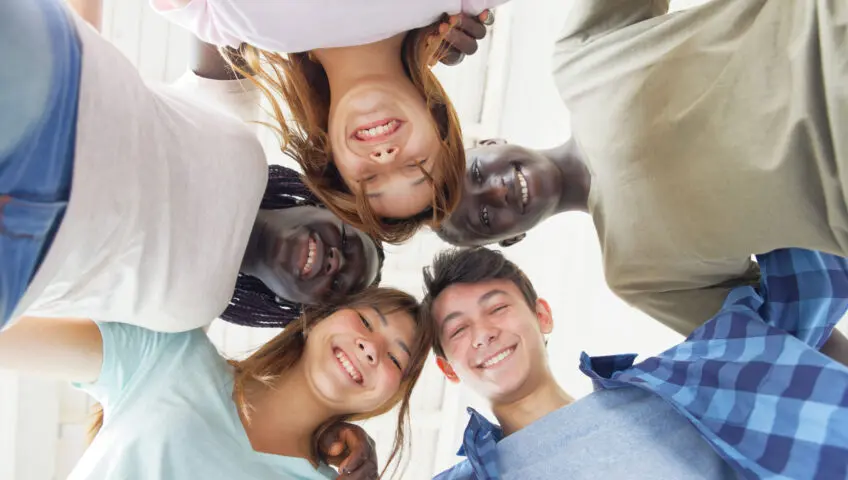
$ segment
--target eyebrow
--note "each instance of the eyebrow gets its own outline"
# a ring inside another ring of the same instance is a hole
[[[492,289],[479,297],[477,302],[479,306],[484,303],[493,297],[499,295],[507,295],[507,292],[501,289]],[[458,318],[463,314],[459,311],[454,311],[445,316],[441,326],[440,331],[444,331],[445,327],[449,322],[454,320]]]

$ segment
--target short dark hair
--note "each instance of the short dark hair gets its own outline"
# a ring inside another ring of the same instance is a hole
[[[522,293],[526,302],[531,309],[535,309],[538,296],[532,284],[522,270],[512,262],[505,258],[500,251],[494,251],[481,246],[471,248],[456,248],[445,250],[437,254],[431,267],[423,268],[425,294],[420,312],[426,317],[426,321],[433,322],[432,309],[434,302],[443,291],[454,284],[471,284],[494,280],[507,280],[513,283]],[[438,334],[435,334],[433,347],[436,354],[441,357],[445,356]]]

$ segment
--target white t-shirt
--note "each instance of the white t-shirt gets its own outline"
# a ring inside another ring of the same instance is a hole
[[[150,0],[152,7],[173,22],[184,27],[204,41],[216,45],[237,46],[243,42],[271,51],[290,53],[316,49],[367,44],[382,40],[403,32],[426,26],[435,22],[445,13],[454,14],[462,12],[475,15],[509,0],[372,0],[362,1],[340,0],[192,0],[184,7],[174,9],[174,3],[180,4],[182,0]]]
[[[99,321],[122,322],[163,331],[183,331],[207,325],[224,310],[231,296],[252,226],[267,182],[267,162],[253,130],[218,106],[197,101],[173,88],[147,86],[131,63],[113,46],[73,13],[82,47],[82,63],[72,191],[66,215],[43,262],[13,315],[92,318]],[[250,95],[221,101],[239,103]]]
[[[105,413],[103,427],[69,476],[70,480],[132,479],[137,480],[270,480],[282,479],[313,480],[335,479],[338,473],[323,463],[317,470],[305,459],[256,452],[251,446],[232,399],[234,378],[232,370],[201,330],[179,333],[161,333],[123,324],[98,324],[103,338],[103,363],[98,380],[92,384],[76,385],[101,403]]]

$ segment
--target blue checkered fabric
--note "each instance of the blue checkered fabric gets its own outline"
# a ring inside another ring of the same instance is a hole
[[[848,368],[818,352],[848,308],[848,262],[843,258],[800,249],[785,249],[758,256],[763,278],[758,288],[749,286],[733,289],[720,312],[681,344],[635,365],[636,354],[599,357],[581,356],[580,369],[590,377],[597,388],[641,388],[660,396],[682,415],[686,417],[723,459],[745,479],[848,479]],[[464,479],[490,480],[498,478],[496,442],[503,436],[500,429],[472,410],[461,453],[468,459],[436,477],[441,480]]]

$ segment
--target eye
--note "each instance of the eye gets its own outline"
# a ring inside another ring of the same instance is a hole
[[[370,331],[374,331],[373,330],[370,323],[369,322],[363,315],[358,313],[359,316],[361,321],[366,328]]]
[[[340,230],[341,234],[341,247],[342,251],[346,251],[346,250],[348,243],[346,231],[346,227],[344,223],[342,223],[341,226]]]
[[[493,314],[505,311],[509,306],[510,305],[500,305],[496,307],[492,310],[492,312]]]
[[[371,175],[369,175],[360,179],[360,183],[369,183],[373,181],[377,178],[377,175],[375,174]]]
[[[466,327],[464,326],[462,326],[458,328],[450,335],[450,339],[452,339],[459,335],[462,331],[464,331]]]
[[[390,354],[388,355],[390,359],[396,366],[400,371],[403,371],[403,369],[400,362],[394,355]]]
[[[489,227],[490,225],[490,221],[488,207],[486,206],[482,206],[480,212],[480,221],[484,226]]]
[[[482,177],[479,166],[479,162],[475,160],[472,164],[471,168],[472,178],[475,183],[480,184],[481,184],[483,180]]]

